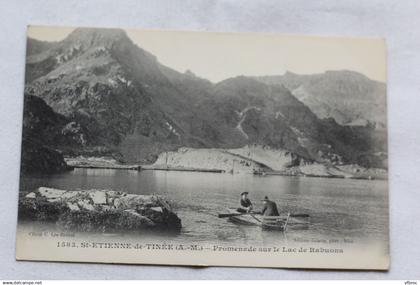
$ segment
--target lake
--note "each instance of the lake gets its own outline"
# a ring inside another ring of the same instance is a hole
[[[387,181],[377,180],[361,180],[326,178],[280,176],[258,176],[246,174],[229,174],[148,170],[143,171],[100,169],[77,169],[63,174],[34,177],[22,177],[21,182],[21,191],[32,191],[41,186],[53,187],[67,190],[86,189],[112,189],[137,194],[160,194],[170,201],[182,222],[183,228],[179,234],[168,236],[162,233],[150,233],[141,235],[146,239],[156,240],[214,244],[271,245],[283,240],[290,241],[302,239],[320,240],[333,238],[360,241],[365,240],[386,242],[388,233],[388,198]],[[264,231],[258,227],[238,225],[217,217],[218,212],[226,212],[227,207],[237,207],[239,203],[239,194],[244,191],[248,191],[257,211],[262,206],[261,199],[266,195],[277,203],[281,212],[302,213],[311,215],[309,227],[288,230],[285,234],[281,232]]]

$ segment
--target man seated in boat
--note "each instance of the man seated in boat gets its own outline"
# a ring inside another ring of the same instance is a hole
[[[239,212],[242,213],[247,213],[251,211],[253,207],[252,203],[248,197],[249,192],[243,192],[239,195],[241,195],[240,203],[240,207],[236,210]]]
[[[266,195],[262,201],[263,203],[263,208],[261,213],[265,216],[278,216],[281,214],[279,214],[277,206],[275,202],[270,200],[269,199]]]

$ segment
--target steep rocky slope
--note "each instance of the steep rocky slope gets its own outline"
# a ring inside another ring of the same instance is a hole
[[[132,160],[144,162],[153,161],[161,151],[184,145],[196,146],[205,145],[207,141],[190,134],[191,122],[211,129],[192,108],[184,107],[195,102],[199,96],[188,96],[188,89],[181,86],[192,86],[191,80],[184,79],[183,75],[174,71],[169,71],[176,76],[169,78],[162,73],[163,68],[152,55],[133,44],[123,31],[108,29],[78,29],[64,40],[43,52],[35,54],[31,52],[27,60],[32,65],[39,64],[41,70],[45,61],[53,62],[54,70],[44,70],[46,74],[39,76],[26,85],[26,92],[40,97],[57,112],[80,123],[85,129],[90,138],[86,147],[95,146],[116,147],[118,152],[122,153],[126,160]],[[201,80],[205,86],[206,81]]]
[[[267,85],[247,77],[236,77],[218,83],[215,87],[214,96],[207,98],[201,106],[201,112],[212,125],[219,126],[218,130],[221,138],[225,138],[222,147],[227,148],[240,147],[251,143],[292,152],[303,158],[324,163],[342,164],[351,161],[359,164],[380,167],[381,161],[372,154],[377,144],[371,137],[371,130],[367,127],[359,127],[341,126],[333,120],[321,120],[304,104],[295,98],[286,87],[275,85]],[[366,161],[361,160],[366,157]]]

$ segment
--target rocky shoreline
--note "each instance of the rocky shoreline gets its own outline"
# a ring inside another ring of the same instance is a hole
[[[28,193],[20,193],[19,202],[19,219],[43,222],[53,222],[60,228],[67,230],[89,232],[105,232],[140,231],[151,229],[178,231],[182,228],[181,220],[174,211],[169,203],[159,196],[155,195],[144,195],[128,194],[124,192],[109,190],[79,190],[69,191],[45,187],[39,187],[36,191]]]
[[[85,168],[108,169],[120,169],[137,170],[141,170],[141,166],[138,164],[123,164],[111,157],[104,157],[106,156],[98,157],[81,156],[73,157],[69,157],[67,156],[63,158],[68,166],[75,168]]]
[[[365,168],[355,164],[339,165],[326,165],[314,162],[313,163],[303,162],[293,166],[293,158],[289,154],[278,157],[273,156],[273,150],[265,157],[254,155],[250,155],[252,158],[237,154],[238,150],[200,149],[192,149],[182,148],[176,152],[167,152],[160,155],[158,160],[153,164],[146,165],[132,164],[123,164],[112,158],[106,157],[66,157],[65,160],[68,165],[75,168],[108,169],[145,171],[152,170],[194,172],[226,173],[235,174],[246,174],[266,176],[274,175],[283,176],[312,177],[354,179],[379,180],[387,180],[387,172],[385,169],[373,168]]]

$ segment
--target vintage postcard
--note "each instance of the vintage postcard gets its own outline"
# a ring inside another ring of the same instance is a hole
[[[388,270],[389,264],[386,80],[386,48],[383,38],[310,37],[266,34],[189,32],[124,29],[29,26],[27,46],[16,256],[18,260],[210,266],[228,266]]]

